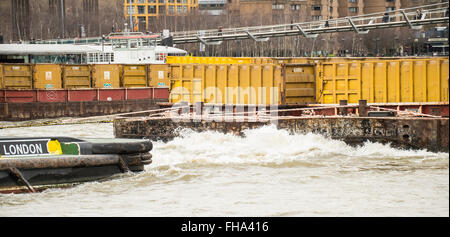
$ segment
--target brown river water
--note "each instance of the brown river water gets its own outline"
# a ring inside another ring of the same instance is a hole
[[[449,216],[449,153],[434,153],[425,151],[401,150],[385,145],[369,142],[357,147],[351,147],[341,141],[329,139],[319,135],[291,135],[286,131],[267,126],[262,128],[246,131],[246,137],[241,137],[213,132],[199,133],[185,130],[180,137],[166,143],[154,141],[153,163],[145,167],[145,172],[121,174],[107,180],[85,183],[66,189],[50,189],[40,193],[28,194],[0,194],[0,216],[195,216],[218,216],[222,217],[241,216],[269,217],[280,216]],[[114,137],[112,123],[64,125],[0,129],[0,136],[62,136],[108,138]]]

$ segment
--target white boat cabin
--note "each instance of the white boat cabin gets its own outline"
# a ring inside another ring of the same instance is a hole
[[[0,44],[0,62],[7,63],[44,63],[67,64],[165,64],[167,56],[183,56],[188,55],[186,51],[181,49],[165,46],[158,46],[157,41],[158,35],[145,35],[140,32],[127,32],[123,33],[112,33],[107,37],[107,41],[101,45],[92,45],[88,44],[84,45],[64,44]]]

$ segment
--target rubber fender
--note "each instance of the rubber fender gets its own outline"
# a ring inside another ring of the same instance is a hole
[[[152,150],[153,146],[152,142],[150,140],[138,139],[111,139],[111,141],[92,141],[91,139],[87,139],[87,141],[91,142],[92,146],[92,154],[129,154],[142,153],[146,153]]]

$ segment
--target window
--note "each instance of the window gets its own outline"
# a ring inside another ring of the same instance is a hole
[[[155,5],[152,5],[148,6],[148,13],[151,14],[155,14],[156,12],[156,6]]]
[[[322,20],[322,16],[312,16],[312,19],[313,21],[317,21]]]
[[[146,22],[146,17],[138,17],[138,23],[142,24]]]
[[[300,10],[300,5],[294,4],[291,5],[291,10]]]
[[[349,0],[350,3],[357,3],[357,0]]]
[[[169,5],[168,9],[168,13],[170,14],[174,14],[175,13],[175,9],[173,5]]]
[[[386,12],[394,11],[395,9],[395,7],[386,7]]]
[[[145,14],[145,6],[138,6],[138,14]]]
[[[175,0],[168,0],[168,3],[175,3]]]
[[[166,14],[166,10],[165,6],[159,6],[159,14]]]
[[[319,5],[314,5],[311,7],[313,11],[320,11],[321,10],[321,6]]]
[[[353,13],[357,13],[358,11],[358,7],[349,7],[349,12]]]
[[[135,7],[133,6],[128,6],[127,9],[127,13],[130,14],[134,14],[135,12]]]
[[[127,0],[127,2],[128,4],[133,3],[134,3],[134,0]]]
[[[279,10],[284,9],[284,5],[282,4],[273,4],[272,7],[273,10]]]
[[[165,0],[158,0],[160,4],[161,3],[165,3],[167,1]]]
[[[188,11],[188,7],[187,6],[183,6],[183,13],[187,13]]]
[[[93,53],[89,53],[88,56],[88,61],[90,62],[94,62],[94,54]]]
[[[157,0],[148,0],[148,3],[156,3]]]
[[[145,0],[137,0],[137,3],[146,3]]]
[[[182,6],[177,6],[177,13],[181,13],[182,11]]]
[[[177,3],[181,3],[181,0],[177,0]]]

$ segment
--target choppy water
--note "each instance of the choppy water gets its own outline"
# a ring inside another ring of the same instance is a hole
[[[386,145],[367,143],[359,147],[351,147],[340,141],[328,139],[318,135],[290,135],[285,131],[269,127],[246,131],[246,138],[213,132],[196,133],[188,130],[183,132],[183,136],[167,143],[154,142],[153,163],[147,166],[145,171],[137,174],[121,174],[117,179],[87,183],[68,189],[53,189],[34,194],[0,194],[0,216],[449,216],[449,154],[394,149]],[[35,136],[56,135],[80,137],[113,137],[112,124],[86,124],[24,128],[0,129],[0,136]]]

